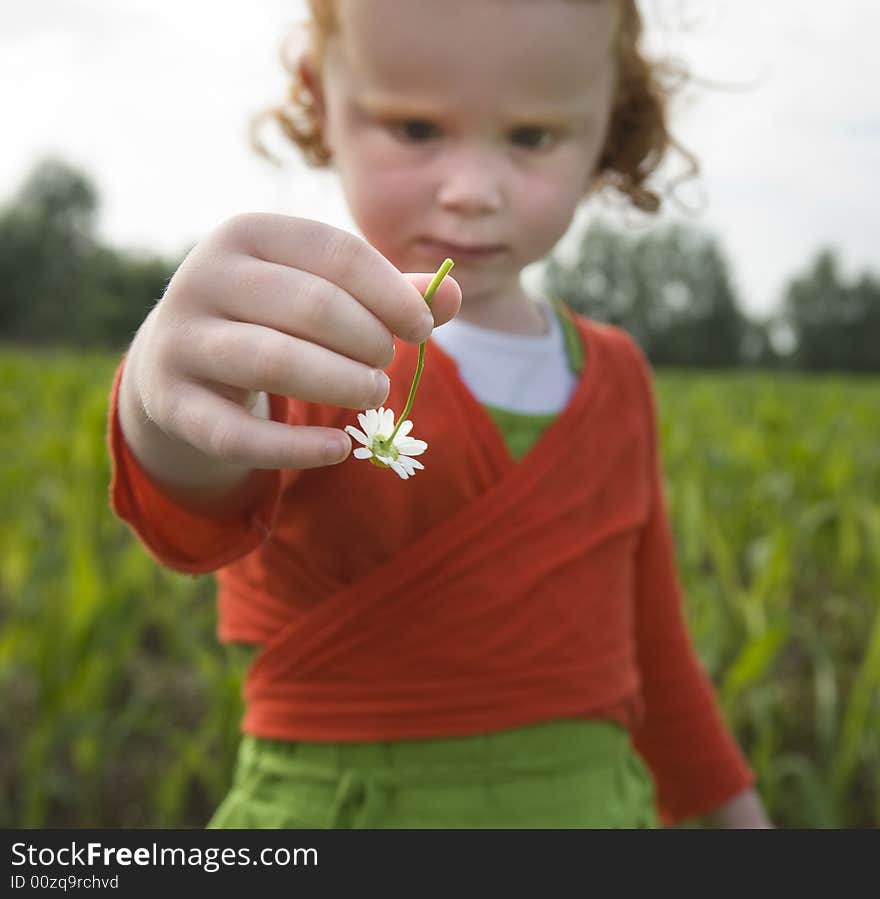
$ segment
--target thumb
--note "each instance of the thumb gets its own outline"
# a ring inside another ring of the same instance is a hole
[[[437,326],[444,324],[458,313],[461,303],[462,296],[460,287],[451,275],[447,275],[437,289],[431,302],[431,309]],[[404,277],[408,279],[419,291],[423,296],[434,277],[434,273],[404,273]]]

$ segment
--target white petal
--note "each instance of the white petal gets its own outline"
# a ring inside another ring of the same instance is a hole
[[[414,467],[409,464],[412,460],[405,456],[399,456],[397,460],[398,464],[400,464],[409,475],[412,475],[414,471]]]
[[[402,465],[410,476],[413,476],[417,468],[421,469],[425,468],[417,460],[404,456],[399,456],[397,461]]]
[[[374,410],[367,410],[366,412],[358,415],[358,419],[366,435],[371,438],[375,435],[378,425],[378,413]]]
[[[410,456],[416,456],[422,454],[427,448],[427,442],[410,438],[405,438],[401,441],[395,440],[395,445],[400,452]]]
[[[389,462],[390,467],[404,480],[408,479],[409,475],[404,468],[398,461],[391,459]]]
[[[412,420],[407,420],[402,422],[397,433],[395,442],[399,439],[407,436],[411,430],[413,426]]]
[[[381,433],[386,435],[390,435],[394,428],[394,412],[390,409],[386,409],[384,412],[384,419],[381,420],[381,424],[382,428]]]
[[[360,459],[366,459],[371,458],[373,454],[371,450],[367,448],[363,447],[358,447],[353,452],[354,457]]]
[[[368,447],[370,439],[358,429],[350,425],[346,425],[344,430],[361,443]]]

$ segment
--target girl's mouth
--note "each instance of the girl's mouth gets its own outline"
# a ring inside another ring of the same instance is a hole
[[[450,257],[457,263],[467,261],[487,261],[497,256],[503,252],[505,247],[499,244],[467,245],[462,245],[426,238],[418,240],[418,246],[425,251],[439,258]]]

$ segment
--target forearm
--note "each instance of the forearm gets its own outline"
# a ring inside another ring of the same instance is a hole
[[[762,802],[756,791],[750,788],[715,809],[705,816],[706,823],[713,827],[731,829],[768,829],[773,827]]]

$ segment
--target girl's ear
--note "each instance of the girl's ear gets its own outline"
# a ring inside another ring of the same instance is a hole
[[[298,76],[302,85],[306,88],[312,101],[312,107],[315,123],[325,147],[329,150],[326,141],[327,130],[326,123],[326,107],[324,97],[323,87],[319,73],[314,65],[313,61],[308,55],[304,55],[298,66]]]

